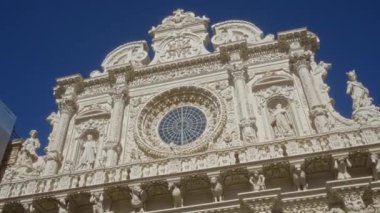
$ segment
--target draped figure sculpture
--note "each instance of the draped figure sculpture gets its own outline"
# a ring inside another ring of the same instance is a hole
[[[86,140],[83,143],[81,147],[83,150],[83,151],[80,157],[77,165],[77,169],[82,170],[90,169],[93,168],[96,156],[96,142],[93,138],[93,135],[89,134],[86,136]]]
[[[355,70],[351,70],[347,74],[349,81],[347,81],[347,89],[346,93],[350,95],[353,101],[353,110],[356,110],[362,107],[366,107],[373,106],[372,103],[373,99],[369,96],[369,91],[362,83],[357,81],[357,76]]]
[[[277,107],[272,111],[272,121],[271,123],[275,133],[276,137],[281,137],[292,136],[293,134],[293,129],[292,124],[288,115],[288,112],[283,108],[281,103],[279,103],[275,106]]]
[[[36,150],[40,147],[40,143],[38,137],[37,139],[38,132],[35,130],[31,130],[30,133],[30,137],[27,139],[25,141],[22,145],[19,156],[17,162],[18,164],[23,165],[29,166],[31,167],[33,163],[37,161],[38,157]]]

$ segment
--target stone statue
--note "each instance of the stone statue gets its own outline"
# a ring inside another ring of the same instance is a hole
[[[308,184],[306,182],[306,175],[303,169],[301,164],[295,164],[292,172],[293,174],[293,182],[296,187],[297,191],[304,190],[308,188]]]
[[[132,213],[143,212],[144,212],[145,207],[145,203],[147,199],[147,195],[146,191],[141,188],[141,187],[137,185],[133,187],[130,193],[131,199],[131,205],[133,209]]]
[[[276,137],[281,137],[292,136],[293,134],[292,123],[291,125],[290,119],[286,110],[284,109],[283,108],[281,103],[279,103],[276,105],[276,109],[273,110],[272,115],[273,119],[271,123],[272,123]]]
[[[24,141],[21,148],[16,161],[15,165],[6,170],[4,174],[4,180],[14,180],[27,178],[33,176],[38,176],[42,171],[44,167],[45,163],[45,158],[37,155],[36,150],[40,147],[40,143],[37,137],[38,133],[36,130],[30,130],[30,137]]]
[[[351,177],[352,176],[348,173],[347,169],[351,167],[352,166],[348,158],[338,158],[340,159],[336,159],[334,163],[334,167],[337,171],[337,180],[350,179]]]
[[[171,191],[172,196],[173,200],[173,204],[174,208],[181,207],[183,207],[183,200],[180,187],[179,188],[179,183],[169,183],[168,187],[169,191]]]
[[[213,195],[214,199],[214,202],[219,202],[223,200],[222,197],[223,191],[223,187],[221,183],[219,181],[217,177],[211,177],[210,179],[211,187],[211,191]]]
[[[370,158],[372,165],[373,174],[374,180],[378,180],[379,179],[380,169],[380,164],[379,155],[376,153],[371,153]]]
[[[58,213],[69,213],[69,204],[68,200],[64,198],[61,198],[57,200],[58,208]]]
[[[256,170],[252,173],[254,174],[249,178],[249,183],[250,183],[252,187],[252,191],[259,191],[264,190],[266,189],[265,180],[265,176],[259,173],[260,172]]]
[[[357,76],[355,70],[351,70],[347,74],[349,81],[347,81],[347,89],[346,93],[350,95],[353,101],[353,110],[356,110],[362,107],[366,107],[373,106],[372,103],[373,99],[369,96],[369,91],[362,83],[357,81]]]
[[[77,165],[77,169],[82,170],[90,169],[93,168],[95,160],[96,154],[96,142],[91,134],[88,134],[86,138],[86,141],[83,142],[82,147],[83,151],[81,155]]]
[[[90,198],[90,202],[93,206],[92,207],[93,209],[93,213],[104,213],[103,204],[104,198],[102,193],[92,193]]]
[[[30,137],[27,139],[25,141],[22,145],[20,152],[20,153],[17,160],[17,164],[32,167],[32,164],[37,161],[38,157],[36,150],[40,147],[40,143],[38,137],[37,139],[38,132],[35,130],[31,130],[30,133]]]

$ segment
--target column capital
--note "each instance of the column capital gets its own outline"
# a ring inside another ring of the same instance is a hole
[[[58,107],[62,115],[63,114],[72,114],[76,111],[77,107],[77,105],[75,99],[71,98],[62,98],[57,100]]]
[[[225,66],[230,76],[234,81],[238,79],[244,79],[242,80],[246,81],[248,77],[247,74],[247,67],[244,63],[240,63],[238,64],[229,64]]]
[[[120,143],[117,141],[110,141],[110,140],[106,142],[103,148],[105,151],[112,150],[117,151],[115,152],[119,153],[121,149]]]
[[[290,53],[289,56],[289,61],[292,69],[296,71],[299,71],[300,68],[305,67],[308,69],[310,69],[310,61],[312,60],[313,52],[311,51],[305,51],[301,50],[303,51],[295,51]]]
[[[125,88],[117,88],[113,89],[113,90],[109,92],[109,94],[114,102],[120,101],[124,101],[123,102],[127,100],[128,96],[128,94],[127,96],[128,90]]]

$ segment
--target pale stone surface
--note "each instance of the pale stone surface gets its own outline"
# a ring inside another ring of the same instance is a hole
[[[154,55],[150,61],[147,41],[135,41],[119,46],[107,55],[101,65],[103,70],[91,72],[90,77],[85,79],[78,74],[58,79],[54,92],[59,109],[47,118],[52,127],[44,157],[35,154],[40,144],[35,130],[13,153],[0,183],[0,209],[6,212],[94,212],[98,213],[145,212],[374,212],[380,209],[379,157],[380,151],[380,110],[374,104],[367,88],[359,81],[354,71],[348,72],[347,93],[353,100],[352,119],[345,118],[335,111],[332,100],[328,93],[329,87],[324,80],[331,67],[329,63],[314,61],[320,39],[305,28],[265,35],[256,25],[245,21],[231,20],[213,24],[211,36],[208,30],[209,18],[179,9],[150,30]],[[160,127],[162,119],[173,111],[178,112],[166,126]],[[210,40],[215,50],[208,47]]]

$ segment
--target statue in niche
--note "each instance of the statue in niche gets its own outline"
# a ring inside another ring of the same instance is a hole
[[[356,110],[362,107],[368,107],[373,106],[372,103],[373,99],[369,96],[369,91],[362,83],[357,81],[357,76],[355,70],[351,70],[347,74],[349,81],[347,81],[347,89],[346,93],[350,95],[353,101],[353,110]]]
[[[252,191],[259,191],[264,190],[266,189],[265,182],[265,176],[259,173],[260,172],[256,170],[252,173],[254,174],[249,178],[249,183],[250,183],[252,187]]]
[[[337,171],[337,180],[350,179],[351,177],[351,176],[348,172],[348,168],[352,167],[352,165],[348,158],[338,158],[340,159],[336,159],[334,163],[334,167]]]
[[[277,107],[272,111],[272,120],[271,124],[274,130],[276,137],[283,137],[292,136],[293,134],[293,128],[289,118],[287,110],[283,108],[281,103],[279,103],[275,106]]]
[[[86,139],[85,141],[81,143],[81,147],[83,150],[77,165],[77,169],[82,170],[90,169],[93,168],[95,162],[96,154],[96,142],[94,139],[92,134],[87,134]]]

